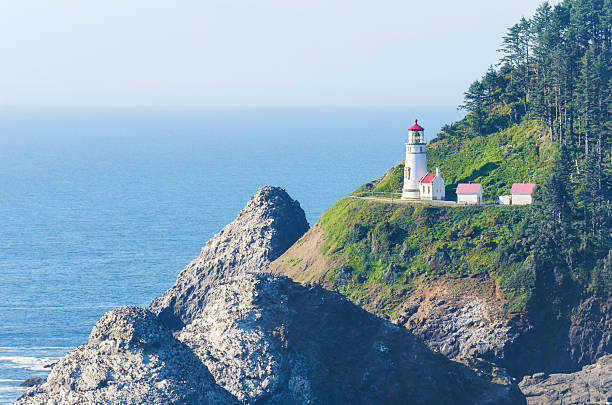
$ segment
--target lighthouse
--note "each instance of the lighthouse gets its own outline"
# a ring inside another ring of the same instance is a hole
[[[408,137],[406,145],[406,152],[404,174],[404,183],[402,193],[402,199],[420,199],[419,181],[427,174],[427,161],[425,147],[424,131],[415,118],[415,124],[408,129]]]

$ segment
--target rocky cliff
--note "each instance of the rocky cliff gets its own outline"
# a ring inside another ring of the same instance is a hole
[[[612,352],[612,299],[591,297],[578,304],[570,320],[558,329],[548,330],[542,325],[547,319],[539,319],[518,314],[508,314],[503,310],[504,296],[499,291],[495,282],[489,276],[481,274],[463,278],[441,277],[424,282],[410,292],[399,309],[396,323],[403,325],[420,338],[433,350],[448,357],[481,358],[491,361],[505,368],[515,377],[522,378],[524,374],[538,371],[551,373],[561,370],[571,371],[594,362],[602,356]]]
[[[523,395],[503,371],[486,362],[467,361],[468,367],[432,352],[417,338],[405,329],[365,311],[340,295],[317,286],[299,284],[288,278],[257,273],[302,235],[307,226],[302,209],[282,189],[266,187],[255,195],[234,221],[208,242],[199,257],[182,271],[175,286],[151,304],[152,311],[134,307],[122,307],[109,312],[93,327],[88,343],[74,350],[57,363],[46,382],[28,390],[17,404],[60,403],[183,403],[187,404],[246,403],[250,404],[403,403],[507,404],[524,403]]]
[[[498,362],[506,360],[508,347],[520,334],[516,320],[505,317],[499,303],[495,298],[495,283],[485,275],[455,279],[443,277],[425,282],[414,289],[400,309],[396,323],[404,326],[422,339],[433,350],[451,358],[481,358]]]
[[[304,286],[284,277],[259,274],[248,274],[229,279],[215,288],[201,314],[180,332],[178,338],[192,348],[207,366],[219,384],[245,403],[288,404],[351,404],[404,403],[409,398],[413,404],[443,403],[447,404],[468,403],[522,403],[521,395],[508,377],[496,369],[485,377],[476,374],[469,368],[430,351],[424,344],[405,329],[377,317],[352,304],[341,295],[313,285]]]

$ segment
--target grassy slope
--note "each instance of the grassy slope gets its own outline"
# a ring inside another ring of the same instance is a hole
[[[272,271],[287,274],[299,281],[316,281],[337,289],[355,302],[376,312],[389,314],[393,319],[404,300],[420,282],[440,278],[457,279],[476,274],[484,275],[495,282],[504,295],[503,306],[508,314],[523,311],[531,296],[534,279],[529,263],[517,263],[502,258],[501,251],[512,243],[516,232],[528,211],[528,207],[455,207],[395,205],[346,198],[339,201],[324,213],[315,226],[292,248],[271,265]],[[539,183],[549,172],[556,153],[555,146],[544,137],[544,127],[533,121],[527,121],[486,137],[480,136],[460,139],[442,134],[428,146],[428,159],[430,170],[440,167],[447,184],[447,197],[453,195],[457,183],[469,180],[482,183],[489,203],[501,193],[508,193],[512,183],[530,179]],[[367,191],[396,192],[401,189],[403,168],[402,163],[391,169],[380,179],[362,186],[356,192]]]

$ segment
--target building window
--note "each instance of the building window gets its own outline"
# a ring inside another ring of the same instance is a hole
[[[407,168],[407,179],[410,179],[411,169],[412,168]]]

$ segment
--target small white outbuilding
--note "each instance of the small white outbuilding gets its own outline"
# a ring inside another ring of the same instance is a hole
[[[458,184],[456,191],[457,197],[457,204],[465,204],[478,205],[482,204],[482,200],[483,190],[481,184],[477,183],[462,183]]]
[[[498,197],[498,203],[502,205],[511,205],[512,199],[511,200],[511,195],[502,195]]]

